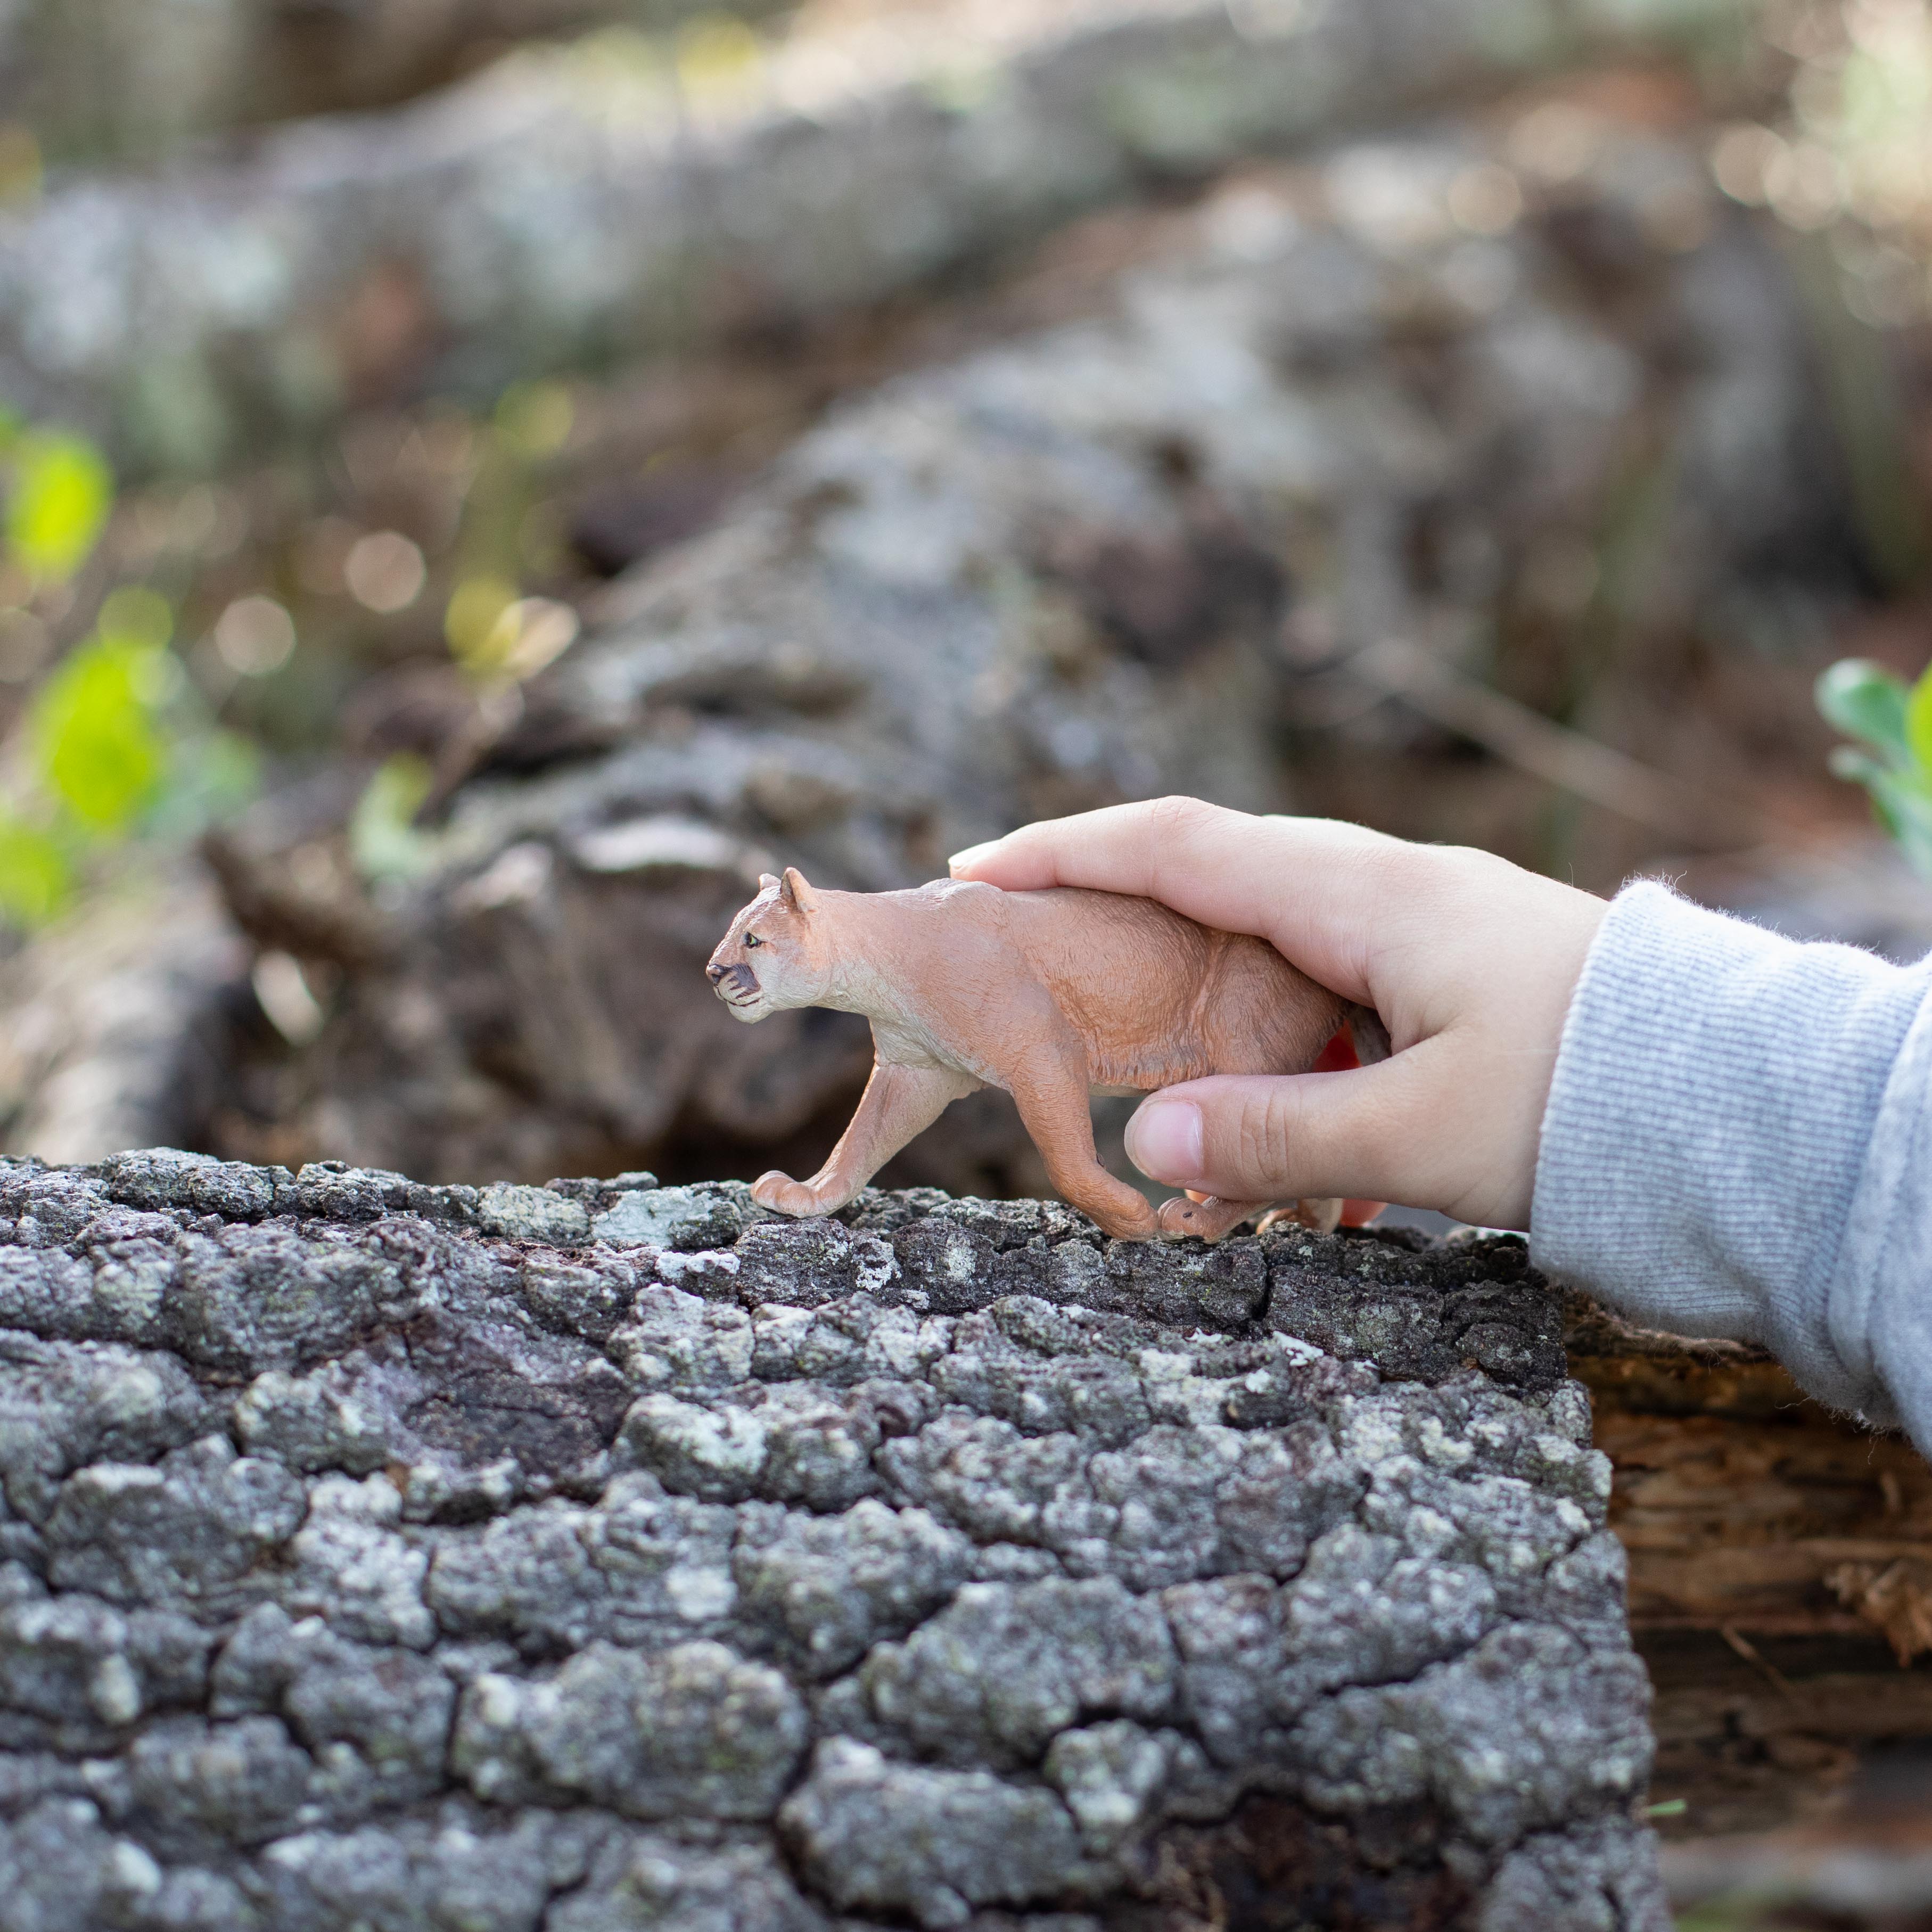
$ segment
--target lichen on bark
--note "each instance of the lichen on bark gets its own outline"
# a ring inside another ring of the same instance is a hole
[[[1636,1818],[1651,1759],[1648,1684],[1624,1627],[1622,1552],[1603,1526],[1610,1479],[1561,1349],[1560,1306],[1514,1242],[1273,1234],[1209,1250],[1114,1244],[1060,1205],[869,1192],[836,1221],[776,1222],[738,1184],[658,1189],[647,1176],[477,1190],[322,1165],[292,1174],[154,1150],[80,1168],[0,1167],[0,1927],[598,1932],[621,1928],[1030,1927],[1068,1932],[1202,1924],[1662,1928],[1652,1840]]]

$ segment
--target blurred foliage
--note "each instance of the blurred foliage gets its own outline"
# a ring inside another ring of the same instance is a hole
[[[112,509],[115,494],[112,475],[104,458],[92,445],[74,436],[26,431],[10,422],[0,427],[0,448],[13,472],[5,519],[5,539],[11,556],[37,582],[65,583],[79,571],[97,546]]]
[[[257,760],[244,741],[214,728],[171,648],[175,614],[166,598],[140,585],[119,585],[101,596],[91,630],[62,656],[26,705],[17,738],[0,770],[0,919],[27,928],[48,922],[68,907],[91,862],[142,832],[190,832],[252,794]],[[8,475],[1,568],[55,610],[73,608],[76,583],[94,557],[116,505],[111,468],[92,444],[66,432],[26,428],[11,421],[0,423],[0,460]]]
[[[1919,874],[1932,880],[1932,667],[1910,686],[1888,669],[1865,659],[1844,659],[1821,676],[1816,690],[1819,709],[1828,723],[1866,748],[1841,746],[1832,755],[1832,769],[1838,776],[1865,786],[1879,818]]]
[[[445,612],[445,636],[455,662],[484,688],[516,685],[542,668],[575,638],[577,620],[567,607],[524,596],[525,573],[549,575],[556,568],[556,542],[539,512],[544,468],[566,448],[575,422],[575,408],[568,389],[560,382],[542,382],[512,385],[478,436],[475,476],[466,497],[456,547],[456,581]]]
[[[1772,111],[1717,130],[1709,154],[1713,176],[1724,193],[1746,206],[1765,208],[1792,235],[1791,256],[1817,341],[1820,373],[1844,448],[1851,500],[1880,582],[1892,590],[1907,590],[1932,570],[1925,459],[1902,369],[1901,334],[1932,320],[1932,7],[1924,0],[1772,0],[1756,29],[1765,50],[1790,62],[1790,76]]]
[[[1725,190],[1746,205],[1767,207],[1786,226],[1802,232],[1829,232],[1849,304],[1862,320],[1885,327],[1922,319],[1932,308],[1932,283],[1924,256],[1932,239],[1932,10],[1922,0],[1850,0],[1846,5],[1776,5],[1767,11],[1762,29],[1767,44],[1793,62],[1781,112],[1766,122],[1738,122],[1719,131],[1712,151],[1713,172]]]
[[[154,800],[167,761],[163,734],[155,711],[155,698],[166,683],[160,653],[152,646],[103,633],[70,654],[38,695],[30,712],[30,731],[38,772],[44,782],[78,824],[94,835],[124,836]]]
[[[514,384],[502,394],[491,416],[468,433],[469,473],[451,552],[451,587],[443,608],[442,640],[474,695],[477,742],[518,713],[521,683],[546,667],[577,638],[580,620],[569,604],[524,593],[529,577],[552,578],[560,567],[560,542],[543,511],[546,470],[567,446],[577,421],[570,389],[556,381]],[[407,752],[383,761],[360,796],[348,830],[351,857],[360,875],[373,883],[417,874],[429,865],[434,840],[417,823],[440,794],[434,765]]]
[[[414,826],[414,819],[430,793],[434,775],[426,761],[405,753],[386,760],[362,792],[349,824],[349,842],[352,860],[361,876],[372,881],[412,877],[427,868],[432,849],[432,840]]]

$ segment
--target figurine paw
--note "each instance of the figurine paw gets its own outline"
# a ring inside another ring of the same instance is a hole
[[[1201,1205],[1184,1195],[1174,1197],[1162,1204],[1156,1216],[1161,1238],[1174,1240],[1202,1234],[1206,1223]]]
[[[782,1172],[773,1169],[761,1176],[752,1186],[752,1198],[760,1205],[778,1214],[799,1218],[814,1216],[822,1211],[818,1196],[811,1186],[795,1180]]]
[[[1298,1204],[1298,1218],[1314,1232],[1324,1234],[1333,1234],[1342,1222],[1344,1204],[1340,1198],[1304,1198]]]
[[[1345,1202],[1337,1198],[1312,1197],[1276,1207],[1263,1216],[1256,1225],[1256,1233],[1263,1235],[1284,1226],[1298,1226],[1318,1234],[1332,1234],[1344,1218]]]

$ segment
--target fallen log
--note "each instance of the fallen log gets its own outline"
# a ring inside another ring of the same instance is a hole
[[[252,1012],[256,1003],[246,981],[251,949],[226,919],[212,881],[200,868],[187,862],[157,871],[97,899],[0,967],[0,1120],[8,1144],[36,1148],[52,1160],[86,1160],[112,1148],[144,1144],[171,1123],[175,1139],[189,1138],[221,1102],[231,1028],[220,1018],[224,1004]]]
[[[1876,1436],[1808,1399],[1778,1364],[1756,1348],[1635,1331],[1580,1300],[1571,1305],[1567,1338],[1572,1372],[1592,1393],[1597,1443],[1616,1466],[1608,1520],[1629,1554],[1631,1628],[1658,1688],[1658,1800],[1684,1802],[1683,1817],[1666,1828],[1693,1835],[1763,1828],[1841,1808],[1862,1757],[1870,1748],[1932,1739],[1932,1470],[1902,1437]]]
[[[0,388],[16,410],[72,421],[108,439],[130,464],[191,470],[308,442],[357,408],[429,392],[488,398],[512,380],[713,340],[721,332],[779,329],[887,296],[1161,180],[1200,180],[1234,160],[1516,80],[1611,46],[1642,50],[1674,30],[1693,40],[1718,16],[1696,3],[1646,11],[1637,35],[1619,7],[1540,0],[1480,17],[1408,0],[1307,8],[1262,0],[1059,0],[1000,14],[915,8],[868,34],[808,33],[704,91],[664,61],[591,50],[530,55],[388,116],[307,122],[270,133],[240,160],[182,165],[158,177],[58,180],[38,207],[0,217]]]
[[[710,994],[702,963],[760,872],[790,862],[824,886],[887,890],[938,874],[949,852],[1026,819],[1174,791],[1262,811],[1310,802],[1300,769],[1360,765],[1376,779],[1361,814],[1385,824],[1417,719],[1324,668],[1387,636],[1406,636],[1450,672],[1478,669],[1506,623],[1538,667],[1551,634],[1535,604],[1552,554],[1575,561],[1642,475],[1658,559],[1625,640],[1683,671],[1682,635],[1793,569],[1821,584],[1856,554],[1786,270],[1760,232],[1720,206],[1694,153],[1652,136],[1606,136],[1600,178],[1548,190],[1503,235],[1475,236],[1454,218],[1471,182],[1499,188],[1492,146],[1454,129],[1406,144],[1345,147],[1315,168],[1241,180],[1180,226],[1171,256],[1123,280],[1117,312],[905,378],[843,406],[770,469],[712,529],[612,586],[576,648],[542,680],[421,841],[416,871],[374,884],[358,875],[342,824],[356,789],[272,802],[213,848],[228,905],[255,944],[302,962],[326,1017],[313,1042],[290,1047],[264,1025],[234,1038],[218,1112],[194,1136],[210,1151],[295,1164],[328,1155],[451,1180],[681,1163],[677,1174],[817,1168],[868,1063],[862,1024],[817,1012],[741,1028]],[[890,1178],[986,1195],[1039,1193],[1047,1184],[1002,1100],[958,1106]],[[1584,309],[1576,290],[1609,258],[1630,262],[1624,301]],[[1693,795],[1712,759],[1696,755],[1671,797]],[[1432,792],[1426,836],[1484,831],[1448,825]],[[1350,810],[1328,781],[1316,807]]]
[[[9,1162],[0,1177],[0,1920],[49,1932],[327,1932],[460,1924],[470,1932],[578,1932],[674,1922],[824,1932],[890,1924],[1088,1932],[1289,1926],[1664,1932],[1653,1837],[1638,1816],[1651,1754],[1646,1682],[1624,1625],[1621,1550],[1603,1526],[1610,1477],[1560,1348],[1562,1301],[1526,1270],[1520,1242],[1275,1235],[1206,1249],[1111,1243],[1064,1207],[870,1192],[838,1221],[777,1222],[735,1185],[656,1189],[648,1176],[470,1190],[323,1164],[292,1174],[152,1150],[77,1169]]]

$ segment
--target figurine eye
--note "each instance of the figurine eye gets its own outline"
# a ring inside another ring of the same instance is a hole
[[[744,937],[744,944],[747,950],[755,948],[764,943],[756,934],[748,933]]]

